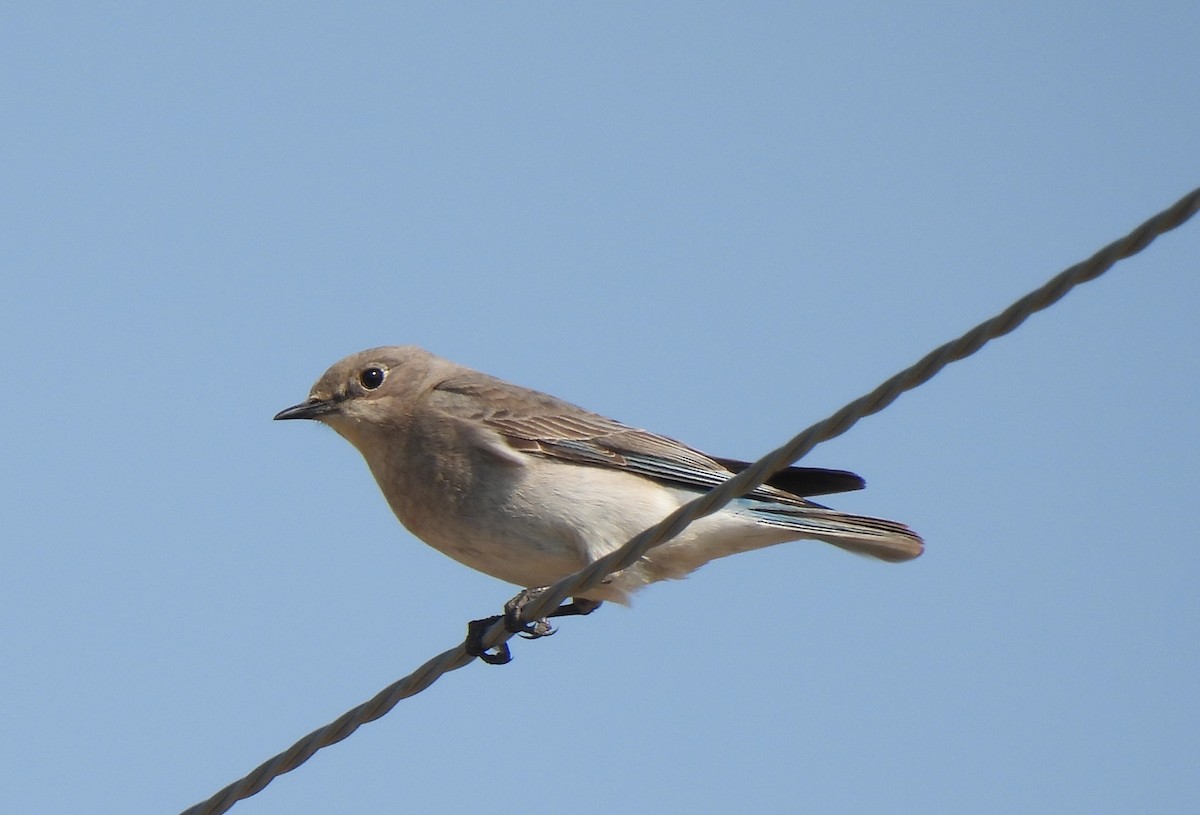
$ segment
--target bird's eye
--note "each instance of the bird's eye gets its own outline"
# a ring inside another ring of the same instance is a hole
[[[383,383],[386,373],[383,368],[376,366],[372,366],[364,369],[360,372],[358,379],[360,385],[367,390],[374,390],[380,387]]]

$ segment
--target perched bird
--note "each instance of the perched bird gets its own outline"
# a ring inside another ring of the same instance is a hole
[[[609,553],[686,502],[748,466],[744,461],[711,457],[669,438],[622,424],[546,394],[515,385],[445,360],[412,345],[370,349],[338,361],[315,383],[306,401],[277,413],[275,419],[314,419],[329,426],[359,449],[396,516],[416,537],[467,566],[523,588],[544,587]],[[896,563],[922,554],[922,539],[898,522],[841,513],[805,499],[810,496],[862,489],[864,480],[847,471],[790,467],[714,514],[697,520],[676,538],[649,551],[643,558],[576,600],[626,602],[630,594],[650,582],[684,576],[715,558],[799,539],[816,539],[852,552]]]

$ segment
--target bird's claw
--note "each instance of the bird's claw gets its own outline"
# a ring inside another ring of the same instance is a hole
[[[527,624],[521,630],[517,632],[522,638],[531,640],[553,635],[558,630],[549,624],[547,620],[543,618]]]
[[[554,634],[556,630],[548,622],[546,618],[542,618],[528,622],[521,620],[521,614],[525,606],[545,591],[544,587],[523,590],[505,604],[503,616],[506,630],[517,634],[526,639],[537,639]]]
[[[513,659],[507,643],[503,642],[491,649],[485,648],[482,639],[486,632],[498,621],[503,621],[505,629],[526,639],[537,639],[554,634],[556,630],[544,619],[527,622],[520,620],[520,612],[529,599],[523,593],[506,604],[505,613],[469,622],[467,636],[464,642],[464,648],[469,655],[480,659],[489,664],[496,665],[506,664]]]
[[[546,591],[545,586],[523,590],[505,604],[504,614],[472,621],[468,625],[468,633],[463,647],[471,657],[478,657],[489,664],[500,665],[511,662],[512,656],[507,643],[501,643],[492,649],[483,647],[482,639],[487,630],[498,621],[503,621],[505,629],[526,639],[537,639],[552,635],[557,631],[545,617],[528,622],[521,620],[522,610],[532,601]],[[575,598],[573,602],[562,605],[550,613],[548,617],[588,615],[602,604],[598,601]]]
[[[489,653],[489,649],[484,647],[482,639],[487,630],[496,622],[505,618],[500,615],[490,617],[468,622],[468,632],[463,645],[468,655],[479,658],[488,664],[497,665],[506,664],[512,660],[511,652],[506,642],[502,642],[493,649],[495,653]]]

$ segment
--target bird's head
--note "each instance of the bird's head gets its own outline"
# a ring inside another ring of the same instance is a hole
[[[362,451],[372,436],[395,428],[404,421],[417,394],[424,388],[435,357],[414,346],[390,346],[371,349],[354,354],[335,363],[315,382],[306,401],[284,409],[274,416],[274,420],[311,419],[328,425]]]

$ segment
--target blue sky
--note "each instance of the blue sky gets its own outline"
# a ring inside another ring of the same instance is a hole
[[[271,423],[334,360],[364,347],[405,342],[726,456],[755,458],[1129,229],[1200,183],[1200,9],[1194,2],[1018,4],[532,4],[18,4],[0,27],[0,325],[3,563],[0,573],[0,787],[12,812],[179,812],[461,639],[466,620],[496,612],[515,589],[455,564],[412,538],[394,520],[355,450],[323,427]],[[808,457],[806,463],[856,470],[869,487],[830,504],[907,522],[928,540],[925,557],[894,567],[804,542],[725,560],[531,643],[517,642],[512,665],[462,669],[233,809],[239,813],[568,810],[572,812],[1186,812],[1200,796],[1198,539],[1194,519],[1200,417],[1200,223],[1191,223]]]

